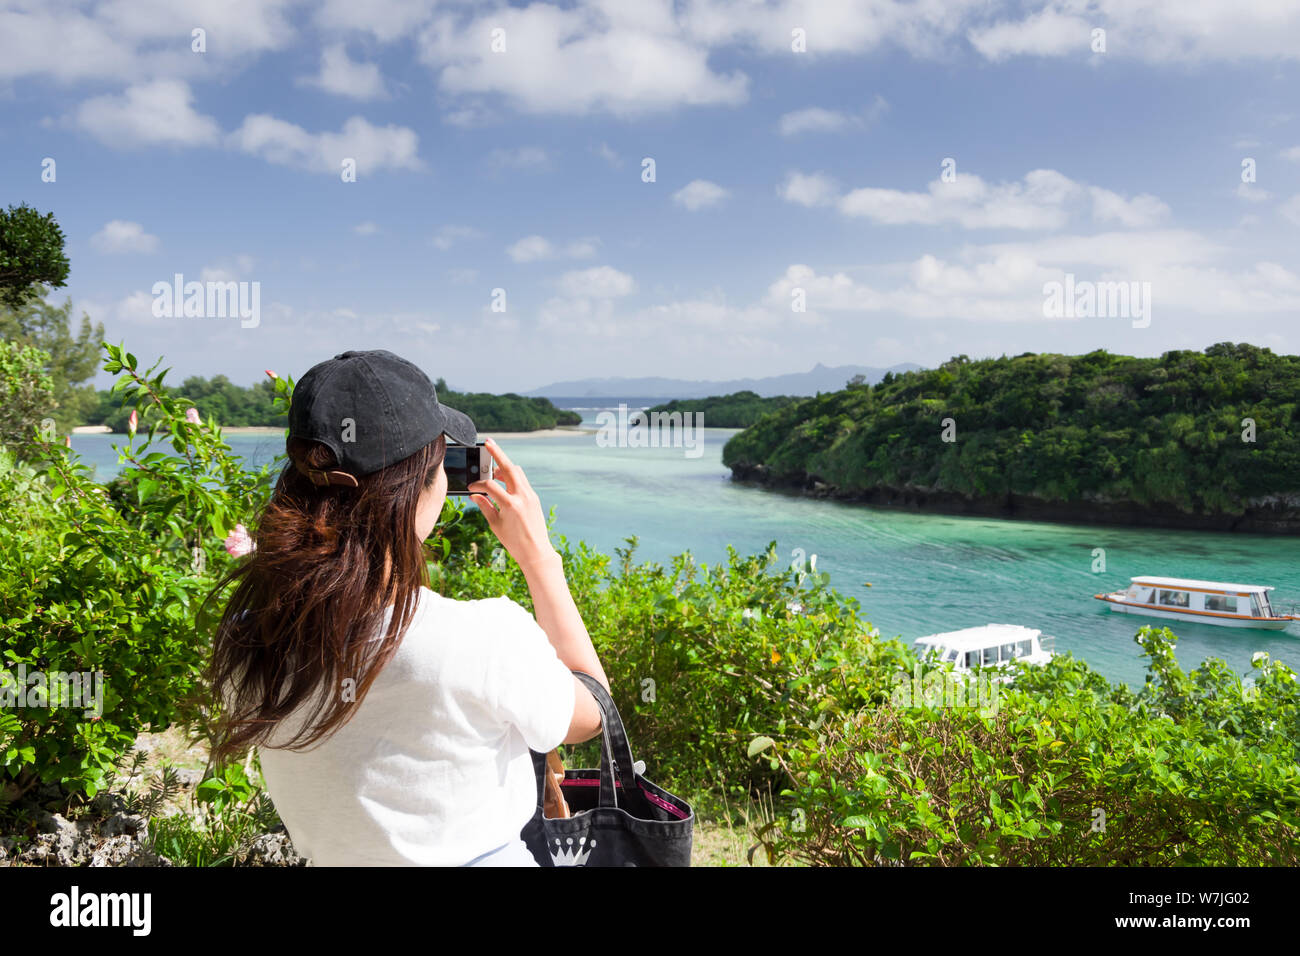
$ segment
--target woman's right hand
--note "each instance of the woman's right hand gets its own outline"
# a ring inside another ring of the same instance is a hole
[[[485,447],[495,463],[494,478],[504,481],[504,488],[494,480],[481,480],[467,484],[471,499],[482,511],[491,529],[524,572],[558,555],[549,539],[546,521],[539,498],[530,485],[521,467],[511,461],[492,438],[485,441]]]

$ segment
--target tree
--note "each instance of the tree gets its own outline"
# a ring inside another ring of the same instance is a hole
[[[24,203],[0,212],[0,303],[16,310],[46,293],[43,287],[58,288],[65,286],[69,268],[68,260],[63,250],[64,236],[52,213],[43,215]]]
[[[99,348],[104,332],[102,323],[92,327],[89,317],[83,313],[78,335],[74,338],[70,330],[72,304],[70,298],[59,308],[40,299],[15,309],[0,305],[0,338],[37,348],[48,355],[46,369],[53,382],[53,394],[56,406],[52,416],[61,432],[82,423],[98,405],[98,398],[92,386],[83,384],[93,377],[98,368]]]
[[[13,342],[0,341],[0,445],[5,446],[21,455],[23,448],[30,442],[39,423],[53,414],[53,383],[45,367],[49,359],[48,355],[32,347]]]

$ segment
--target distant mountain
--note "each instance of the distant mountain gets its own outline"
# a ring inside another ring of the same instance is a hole
[[[750,390],[764,397],[783,395],[808,396],[841,390],[848,380],[861,373],[870,384],[878,382],[888,372],[899,373],[918,370],[922,367],[911,362],[884,368],[850,365],[831,367],[818,363],[811,371],[760,378],[750,378],[722,381],[690,380],[656,377],[632,378],[592,378],[554,383],[523,393],[530,396],[565,397],[613,397],[633,395],[657,398],[700,398],[730,394],[741,390]]]

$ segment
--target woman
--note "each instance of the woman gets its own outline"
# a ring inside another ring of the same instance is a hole
[[[270,795],[297,849],[317,865],[537,865],[519,837],[537,804],[537,784],[530,753],[590,739],[600,732],[600,709],[572,671],[582,670],[609,685],[567,585],[560,557],[550,543],[541,504],[522,471],[490,439],[486,447],[505,486],[481,480],[467,486],[493,532],[524,573],[537,618],[506,597],[469,601],[449,600],[430,590],[422,543],[434,527],[445,500],[447,480],[442,464],[447,438],[472,446],[478,438],[470,418],[439,403],[432,383],[417,367],[386,350],[346,352],[309,370],[295,388],[289,415],[288,463],[254,532],[256,551],[225,580],[238,582],[217,631],[209,677],[225,705],[213,755],[219,762],[257,744]]]

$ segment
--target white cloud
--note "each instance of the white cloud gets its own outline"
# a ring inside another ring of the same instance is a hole
[[[564,254],[571,258],[589,258],[595,256],[600,242],[599,238],[594,237],[572,241],[564,248]]]
[[[1082,56],[1091,53],[1091,33],[1096,24],[1077,16],[1049,8],[1040,11],[1020,21],[1005,21],[987,27],[970,29],[968,40],[985,57],[996,62],[1017,55],[1055,56],[1072,53]]]
[[[377,127],[358,115],[348,119],[340,132],[310,133],[301,127],[266,114],[248,115],[241,126],[227,137],[227,143],[233,148],[273,163],[323,173],[340,174],[344,159],[356,160],[358,178],[386,169],[423,169],[418,156],[418,135],[409,128],[392,125]]]
[[[479,230],[473,227],[456,225],[446,225],[441,227],[432,240],[433,244],[440,250],[445,251],[461,240],[479,238],[483,235]]]
[[[878,268],[882,281],[867,284],[842,271],[825,274],[803,264],[793,265],[769,287],[766,300],[770,307],[788,309],[794,289],[803,290],[809,312],[877,313],[923,319],[989,322],[1043,322],[1044,284],[1074,274],[1076,281],[1150,283],[1152,311],[1156,316],[1197,313],[1220,319],[1230,316],[1253,316],[1262,312],[1290,312],[1300,308],[1300,275],[1272,261],[1257,262],[1233,271],[1219,266],[1224,252],[1194,234],[1169,232],[1066,237],[1039,243],[999,244],[966,248],[956,262],[928,253],[909,261]]]
[[[520,263],[535,261],[552,257],[555,253],[552,244],[542,236],[532,235],[519,240],[506,249],[507,253],[513,261]]]
[[[494,113],[480,106],[471,105],[451,110],[442,117],[444,123],[462,128],[474,128],[486,126],[495,120]]]
[[[1281,154],[1283,158],[1291,161],[1300,162],[1300,146],[1296,146],[1283,150]]]
[[[789,58],[792,24],[807,30],[809,62],[834,54],[867,54],[892,48],[927,60],[954,59],[970,49],[994,61],[1019,56],[1114,57],[1175,64],[1253,60],[1264,63],[1300,58],[1300,7],[1291,0],[1256,0],[1243,4],[1187,0],[903,0],[678,0],[534,2],[527,5],[440,3],[435,0],[322,0],[308,16],[328,42],[358,34],[386,45],[413,39],[420,59],[436,73],[440,93],[450,98],[497,95],[522,112],[629,115],[694,106],[735,106],[747,101],[750,81],[744,72],[716,66],[750,53]],[[131,84],[143,77],[194,78],[237,73],[268,51],[283,50],[304,33],[292,16],[295,0],[91,0],[46,4],[31,0],[7,0],[0,12],[0,79],[42,75],[65,83],[103,78]],[[189,32],[197,26],[208,31],[209,50],[200,56],[189,51]],[[1094,56],[1089,45],[1091,29],[1099,25],[1108,31],[1108,53]],[[507,52],[492,53],[490,29],[505,29]]]
[[[955,222],[968,229],[983,228],[1046,229],[1060,228],[1067,220],[1066,202],[1078,196],[1081,186],[1058,172],[1046,169],[1030,171],[1022,181],[990,185],[975,174],[959,171],[954,182],[932,181],[925,193],[910,193],[892,189],[856,188],[839,199],[838,208],[846,216],[867,218],[884,224],[933,224]]]
[[[1296,225],[1300,226],[1300,193],[1294,195],[1279,207],[1279,211],[1283,216]]]
[[[608,266],[599,266],[588,269],[566,272],[557,279],[557,284],[563,293],[572,298],[606,299],[626,296],[632,294],[636,289],[636,283],[632,276]]]
[[[728,191],[717,184],[707,180],[698,179],[692,181],[672,195],[673,202],[691,211],[714,206],[718,204],[729,195]]]
[[[1143,193],[1128,200],[1113,191],[1093,186],[1089,191],[1093,201],[1093,219],[1104,222],[1117,221],[1125,226],[1133,228],[1142,228],[1151,226],[1169,215],[1170,209],[1166,204],[1153,195]]]
[[[859,115],[817,107],[811,107],[786,113],[781,116],[778,127],[781,134],[788,137],[805,133],[838,132],[850,128],[860,128],[873,122],[888,111],[889,105],[883,97],[877,94],[870,106]]]
[[[524,169],[545,167],[549,161],[548,155],[544,148],[533,146],[512,148],[496,148],[490,151],[487,157],[488,166],[498,169],[511,168]]]
[[[379,226],[375,223],[371,221],[364,221],[353,227],[353,231],[360,236],[368,236],[376,234],[380,231]]]
[[[822,0],[779,0],[757,4],[748,0],[698,0],[687,4],[681,19],[690,37],[711,46],[740,45],[783,56],[791,54],[791,30],[796,25],[806,30],[808,57],[830,53],[867,53],[886,45],[895,45],[926,58],[936,55],[965,22],[968,12],[988,9],[985,0],[937,0],[865,2],[826,2]]]
[[[214,119],[200,114],[192,106],[193,95],[188,84],[180,80],[158,80],[129,87],[123,94],[98,96],[85,101],[76,109],[72,123],[111,147],[129,147],[153,145],[197,146],[217,144],[221,130]]]
[[[1255,184],[1242,182],[1238,184],[1235,192],[1238,198],[1251,202],[1261,202],[1266,201],[1271,198],[1273,194]]]
[[[367,0],[363,5],[351,0],[323,0],[316,10],[315,19],[318,25],[328,30],[367,32],[383,43],[398,40],[413,29],[426,22],[437,5],[437,0]]]
[[[255,263],[252,257],[246,254],[236,255],[233,262],[225,262],[210,266],[204,266],[200,271],[200,279],[204,282],[223,282],[236,281],[249,275],[252,271]]]
[[[133,59],[132,43],[110,35],[103,23],[80,11],[24,10],[0,9],[0,77],[10,78],[45,75],[67,82],[103,77],[120,77],[128,75]]]
[[[781,115],[778,128],[783,136],[791,136],[807,132],[834,132],[846,128],[852,120],[847,114],[818,107],[810,107]]]
[[[789,174],[785,183],[778,188],[778,195],[787,201],[808,207],[830,205],[834,203],[838,193],[838,186],[832,178],[823,173],[804,174],[796,171]]]
[[[887,225],[935,225],[953,222],[967,229],[996,228],[1043,230],[1062,228],[1076,212],[1082,212],[1083,200],[1090,200],[1093,220],[1118,223],[1131,228],[1148,228],[1169,215],[1169,207],[1154,195],[1142,194],[1129,198],[1100,187],[1087,187],[1052,169],[1032,170],[1019,181],[991,184],[972,173],[958,171],[954,181],[945,183],[941,177],[930,182],[925,193],[864,186],[839,195],[835,182],[825,174],[792,172],[777,192],[784,200],[806,206],[835,206],[843,216],[864,218]]]
[[[183,4],[168,0],[90,0],[86,2],[41,4],[30,0],[9,0],[0,11],[0,78],[47,76],[66,83],[93,79],[138,82],[141,77],[194,77],[215,66],[234,69],[251,61],[257,54],[286,47],[296,35],[286,15],[294,0],[188,0]],[[206,29],[210,41],[207,52],[199,56],[190,51],[192,29]]]
[[[387,94],[378,65],[371,63],[359,63],[349,59],[344,43],[337,43],[327,47],[322,51],[320,70],[315,76],[299,77],[299,85],[315,86],[329,93],[364,101],[384,98]]]
[[[567,8],[538,2],[525,7],[504,7],[468,19],[448,13],[437,17],[418,37],[421,60],[438,73],[440,90],[453,95],[501,95],[522,113],[583,115],[601,111],[626,116],[692,105],[735,105],[747,99],[748,78],[738,71],[723,75],[710,68],[708,47],[684,37],[670,6],[659,3],[643,4],[592,2]],[[505,52],[492,52],[491,41],[492,29],[504,30]]]
[[[1242,4],[1205,2],[1188,4],[1187,0],[1094,0],[1086,5],[1076,0],[1052,0],[1041,10],[1014,20],[1019,11],[1007,2],[991,8],[992,24],[970,23],[967,30],[971,44],[991,61],[1018,55],[1054,56],[1065,55],[1091,56],[1090,32],[1096,26],[1107,30],[1107,57],[1137,58],[1151,62],[1184,64],[1188,62],[1286,58],[1300,58],[1300,6],[1288,0],[1263,0]]]
[[[987,244],[967,251],[965,257],[976,258],[982,255],[999,256],[1006,255],[1026,257],[1058,266],[1083,265],[1120,269],[1124,268],[1141,269],[1179,265],[1208,265],[1224,259],[1229,250],[1195,232],[1187,230],[1160,230],[1137,232],[1109,232],[1090,235],[1058,235],[1025,242]]]
[[[146,233],[140,223],[121,220],[112,220],[104,225],[100,230],[91,237],[90,242],[93,248],[102,253],[110,254],[129,253],[150,253],[156,251],[158,244],[157,236]]]
[[[522,263],[559,258],[590,258],[596,254],[599,239],[593,237],[573,241],[563,246],[557,246],[545,237],[538,235],[530,235],[517,241],[507,248],[507,253],[514,262]]]
[[[607,143],[602,142],[596,150],[597,154],[607,162],[614,168],[621,168],[623,164],[623,160],[618,155]]]

